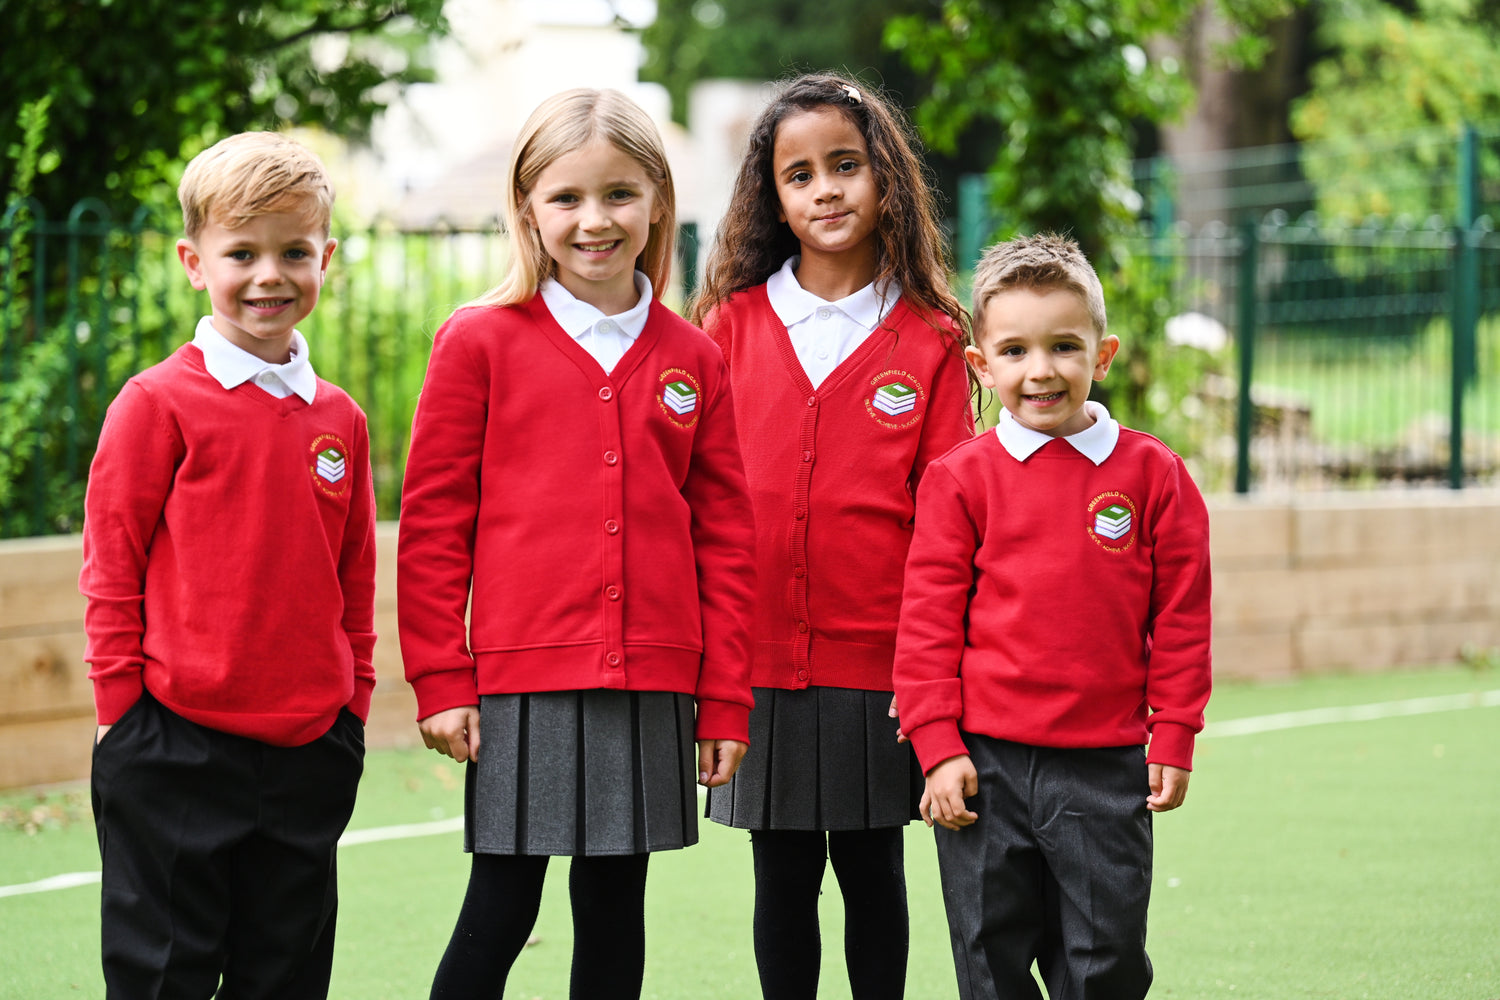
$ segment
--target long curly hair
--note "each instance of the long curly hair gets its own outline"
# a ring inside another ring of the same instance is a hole
[[[918,141],[906,119],[885,96],[832,73],[804,74],[784,84],[753,125],[727,212],[721,221],[706,263],[704,279],[688,313],[700,326],[709,313],[735,293],[765,282],[788,258],[800,252],[800,244],[788,224],[778,219],[780,204],[774,180],[773,161],[776,134],[780,123],[797,114],[831,108],[845,116],[860,132],[866,142],[879,193],[878,220],[875,228],[877,281],[898,281],[905,299],[959,351],[969,341],[970,317],[948,286],[950,262],[926,168],[916,151]],[[959,333],[952,335],[936,322],[937,313],[950,318]]]

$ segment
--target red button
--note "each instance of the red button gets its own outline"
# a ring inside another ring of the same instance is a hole
[[[603,456],[604,462],[608,465],[612,466],[616,465],[619,459],[617,453],[613,451],[606,451]]]
[[[794,509],[794,518],[800,520],[806,518],[806,509],[798,507]]]
[[[615,586],[610,586],[606,588],[605,594],[610,601],[618,601],[621,596],[621,592],[619,588]]]
[[[618,522],[612,519],[605,521],[604,528],[607,533],[613,535],[618,533],[620,529]]]
[[[802,578],[806,576],[806,567],[798,566],[794,568],[794,576],[797,578]]]
[[[611,387],[605,386],[598,389],[598,395],[601,400],[608,401],[612,398],[613,394]]]
[[[799,621],[797,624],[797,629],[799,633],[806,633],[809,628],[808,623],[804,621]]]
[[[817,398],[815,395],[807,397],[807,405],[810,407],[816,406],[817,402]]]
[[[808,677],[808,672],[804,669],[799,669],[797,672],[797,679],[800,681],[805,681]]]
[[[620,653],[611,651],[607,654],[605,658],[606,663],[611,666],[618,666],[622,661],[622,657]]]
[[[803,451],[802,457],[802,461],[806,462],[810,462],[813,460],[814,454],[811,450]]]

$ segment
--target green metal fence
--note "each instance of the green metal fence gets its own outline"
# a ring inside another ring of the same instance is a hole
[[[1500,127],[1362,146],[1257,150],[1200,164],[1155,162],[1139,172],[1146,223],[1130,247],[1164,279],[1174,312],[1221,325],[1228,346],[1154,348],[1153,360],[1191,373],[1191,383],[1153,429],[1184,453],[1206,490],[1273,491],[1436,482],[1455,486],[1496,482],[1500,465],[1500,241],[1490,221],[1500,215]],[[208,301],[190,288],[177,261],[173,228],[141,215],[113,220],[98,202],[84,200],[65,219],[46,219],[32,202],[13,203],[0,217],[0,537],[76,531],[80,524],[85,477],[105,408],[126,379],[188,340]],[[494,230],[405,232],[379,225],[343,231],[319,308],[303,325],[318,373],[345,387],[369,413],[379,515],[396,517],[407,436],[433,333],[452,309],[492,285],[504,267],[504,242]],[[994,218],[970,181],[956,228],[962,262],[974,253]],[[691,286],[698,233],[688,228],[682,240],[684,284]],[[1127,354],[1164,333],[1150,326],[1124,331]],[[1196,368],[1169,352],[1199,352]],[[684,290],[671,289],[666,300],[680,306]]]

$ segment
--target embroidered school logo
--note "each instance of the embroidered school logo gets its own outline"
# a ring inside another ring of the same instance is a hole
[[[1124,493],[1111,491],[1099,494],[1087,506],[1087,530],[1094,541],[1107,551],[1121,554],[1132,547],[1137,535],[1137,513],[1135,503]]]
[[[900,370],[886,370],[874,376],[868,384],[872,393],[863,400],[867,412],[878,424],[893,429],[903,429],[917,422],[925,410],[926,390],[911,373]]]
[[[330,433],[324,433],[315,437],[309,449],[311,460],[310,470],[317,487],[330,497],[343,497],[348,489],[348,448],[338,436]]]
[[[662,410],[674,424],[685,429],[695,426],[700,413],[701,401],[701,384],[692,374],[681,368],[668,368],[658,376],[657,401]]]

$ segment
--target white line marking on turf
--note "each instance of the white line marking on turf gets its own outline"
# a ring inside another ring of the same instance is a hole
[[[1437,696],[1352,706],[1342,706],[1281,713],[1227,720],[1207,725],[1201,735],[1207,737],[1248,735],[1316,725],[1364,721],[1427,714],[1471,708],[1500,706],[1500,689],[1466,694]]]
[[[1331,724],[1410,716],[1471,708],[1500,706],[1500,689],[1470,694],[1439,696],[1353,706],[1332,707],[1233,719],[1209,724],[1201,735],[1207,737],[1247,735],[1324,724]],[[345,832],[339,843],[343,847],[458,832],[463,828],[462,816],[422,823],[404,824]],[[100,871],[63,874],[28,883],[0,887],[0,898],[52,891],[100,883]]]

